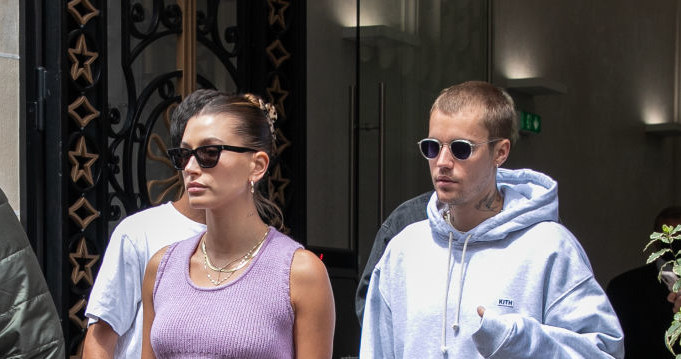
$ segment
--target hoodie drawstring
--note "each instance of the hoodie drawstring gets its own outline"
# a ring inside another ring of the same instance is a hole
[[[449,288],[451,277],[451,273],[450,269],[451,265],[452,249],[452,239],[453,235],[451,231],[449,234],[448,256],[447,271],[447,281],[445,286],[446,290],[445,289],[444,304],[441,331],[441,350],[443,354],[447,354],[446,337],[446,327],[447,307]]]
[[[442,321],[441,340],[441,350],[442,354],[446,354],[448,350],[446,343],[446,328],[447,308],[449,288],[451,280],[451,272],[452,244],[453,234],[451,231],[449,234],[448,254],[447,277]],[[471,237],[470,233],[464,242],[462,254],[461,263],[459,270],[459,282],[457,298],[457,308],[455,320],[451,328],[458,331],[459,324],[461,305],[463,280],[465,257],[468,242]]]
[[[462,292],[463,283],[464,275],[463,277],[464,271],[464,267],[466,251],[468,242],[471,237],[470,233],[466,238],[463,248],[460,268],[459,271],[459,279],[458,294],[457,298],[458,302],[456,315],[454,324],[453,324],[451,329],[458,330],[459,326],[460,310],[461,310]]]

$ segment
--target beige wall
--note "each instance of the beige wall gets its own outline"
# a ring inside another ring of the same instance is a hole
[[[6,0],[0,2],[0,154],[0,187],[9,199],[9,204],[19,213],[20,174],[19,159],[19,65],[19,0]]]

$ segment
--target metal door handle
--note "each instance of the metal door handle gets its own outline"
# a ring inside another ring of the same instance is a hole
[[[385,157],[385,129],[384,125],[385,121],[385,82],[378,82],[378,116],[379,138],[379,146],[378,150],[379,166],[378,182],[379,192],[378,204],[379,212],[379,227],[384,219],[384,201],[385,195],[384,191]]]

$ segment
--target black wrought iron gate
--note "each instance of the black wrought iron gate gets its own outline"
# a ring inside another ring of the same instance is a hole
[[[173,198],[181,183],[164,156],[169,114],[182,96],[195,87],[216,88],[215,80],[196,70],[196,51],[187,46],[200,46],[223,66],[235,88],[225,89],[258,93],[276,105],[279,113],[277,157],[273,163],[268,180],[269,196],[283,206],[286,222],[295,238],[305,239],[305,2],[286,0],[242,0],[230,1],[208,0],[127,0],[119,1],[89,0],[29,0],[21,2],[22,62],[21,67],[22,87],[22,221],[42,265],[61,318],[69,357],[79,359],[86,325],[83,312],[112,228],[121,218],[154,204]],[[177,37],[178,55],[175,69],[143,78],[136,76],[134,67],[141,54],[153,50],[156,42]],[[120,20],[120,78],[109,78],[110,22]],[[126,94],[123,109],[110,103],[109,85],[114,82],[124,83]],[[223,26],[218,16],[226,3],[235,4],[234,22]],[[112,19],[108,13],[114,6],[121,19]]]

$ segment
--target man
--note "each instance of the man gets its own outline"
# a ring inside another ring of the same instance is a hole
[[[184,191],[182,197],[174,203],[168,203],[139,212],[124,219],[113,232],[97,277],[89,298],[86,314],[90,319],[83,349],[83,358],[140,358],[141,352],[143,315],[141,297],[142,284],[147,262],[158,250],[172,243],[192,237],[205,230],[205,212],[201,210],[193,210],[189,205],[187,195]],[[170,132],[177,135],[171,138],[172,147],[179,146],[186,121],[200,111],[212,97],[202,96],[200,90],[191,94],[185,102],[174,110],[170,125],[182,127]]]
[[[36,257],[26,235],[13,210],[10,206],[4,193],[0,188],[0,350],[0,358],[10,358],[63,359],[65,355],[65,347],[61,325],[54,303]]]
[[[674,302],[677,296],[673,293],[665,282],[659,282],[657,278],[660,268],[665,261],[674,259],[670,256],[652,263],[633,269],[619,275],[611,280],[607,287],[606,292],[618,316],[625,335],[624,342],[626,358],[630,359],[641,358],[652,358],[661,359],[674,357],[667,349],[664,340],[664,335],[672,320],[674,313],[679,311],[668,299]],[[671,206],[662,210],[656,217],[654,230],[661,233],[663,224],[674,226],[681,224],[681,206]],[[658,249],[663,248],[655,248],[651,253]],[[669,283],[673,286],[673,280]],[[673,277],[673,273],[668,273]]]
[[[355,312],[361,325],[362,321],[367,291],[372,273],[375,266],[383,254],[387,245],[392,238],[408,225],[422,220],[426,219],[426,206],[433,192],[431,191],[420,195],[406,201],[397,207],[388,217],[381,226],[375,237],[371,252],[363,271],[356,291],[355,304]]]
[[[558,222],[557,184],[547,176],[530,170],[506,170],[497,168],[507,159],[516,132],[514,102],[504,91],[484,82],[468,82],[443,90],[431,108],[428,138],[419,142],[419,148],[428,161],[435,192],[427,206],[428,219],[408,226],[392,240],[374,270],[368,291],[363,323],[360,356],[366,358],[430,358],[445,357],[468,358],[574,358],[623,357],[621,328],[604,292],[595,280],[586,255],[575,237]]]

